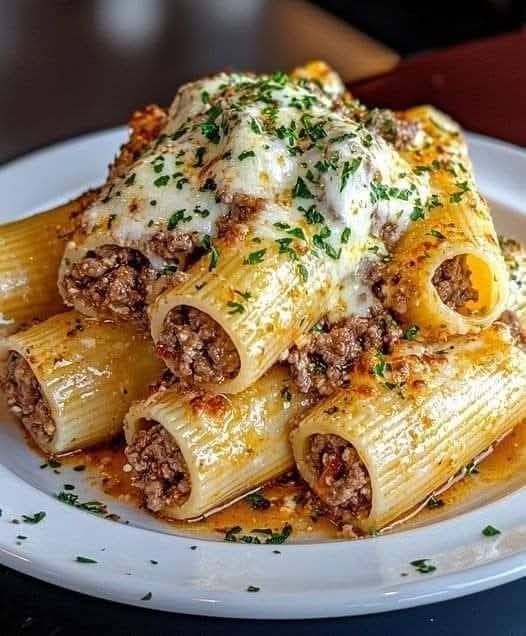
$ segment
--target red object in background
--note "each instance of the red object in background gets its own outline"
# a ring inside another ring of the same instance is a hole
[[[390,73],[347,85],[352,94],[368,105],[400,109],[404,109],[418,104],[429,103],[447,112],[467,129],[506,140],[516,144],[526,146],[526,30],[500,37],[487,39],[428,53],[419,54],[404,61]]]

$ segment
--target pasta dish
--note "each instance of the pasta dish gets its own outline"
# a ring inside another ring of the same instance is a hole
[[[44,454],[54,458],[119,439],[125,444],[122,470],[146,509],[164,519],[196,520],[249,495],[260,510],[271,506],[258,489],[288,476],[305,489],[301,503],[326,516],[342,536],[353,537],[385,530],[423,506],[475,464],[526,417],[526,356],[523,350],[525,253],[519,243],[497,236],[488,205],[478,191],[462,130],[452,119],[428,105],[401,112],[366,107],[348,93],[338,75],[319,61],[285,74],[221,73],[181,86],[168,110],[154,105],[132,114],[129,137],[110,167],[106,183],[65,205],[0,227],[0,329],[5,342],[4,391],[9,408]]]

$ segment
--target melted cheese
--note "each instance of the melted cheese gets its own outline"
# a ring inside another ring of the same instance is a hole
[[[310,249],[317,249],[322,256],[338,261],[341,243],[351,243],[365,253],[372,237],[381,238],[381,229],[388,222],[399,235],[411,224],[416,211],[423,209],[430,194],[427,175],[416,175],[392,146],[353,117],[353,103],[342,99],[343,86],[332,74],[319,72],[316,81],[283,75],[257,76],[246,74],[221,74],[185,85],[178,92],[172,104],[164,130],[148,151],[131,167],[126,175],[109,184],[99,199],[84,215],[84,229],[90,237],[87,243],[111,243],[140,249],[158,269],[166,263],[150,249],[149,240],[160,230],[176,230],[214,238],[217,233],[217,221],[239,196],[258,199],[258,212],[252,221],[257,232],[278,240],[301,228]],[[350,276],[343,292],[347,306],[356,310],[356,297],[365,298],[356,277]],[[345,271],[346,264],[334,262],[335,269]]]

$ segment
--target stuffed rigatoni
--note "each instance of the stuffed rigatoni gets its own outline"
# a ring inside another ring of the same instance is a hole
[[[291,435],[294,456],[301,475],[340,522],[354,525],[364,530],[383,527],[402,516],[424,500],[482,452],[507,433],[526,417],[526,355],[512,344],[507,331],[494,326],[478,336],[468,336],[452,339],[446,344],[432,346],[410,345],[388,360],[378,356],[372,363],[372,371],[355,375],[352,389],[342,390],[310,411]]]
[[[257,382],[243,392],[234,396],[190,394],[183,396],[173,389],[162,390],[142,402],[134,404],[125,419],[125,432],[128,445],[126,451],[134,485],[142,490],[147,508],[173,519],[187,519],[197,517],[278,476],[293,466],[293,459],[288,437],[292,418],[306,408],[309,401],[295,390],[285,369],[276,366]]]
[[[364,263],[386,257],[382,236],[388,226],[390,238],[401,235],[411,223],[414,205],[429,198],[428,174],[418,175],[375,127],[367,127],[348,106],[343,89],[318,67],[309,67],[314,79],[281,73],[270,75],[222,74],[181,87],[158,136],[128,171],[108,184],[98,200],[84,215],[82,228],[67,247],[59,276],[63,298],[83,313],[94,316],[149,323],[160,356],[183,383],[237,393],[259,378],[295,340],[308,331],[324,313],[344,304],[367,312],[369,305],[358,299],[355,279]],[[203,344],[201,331],[210,335]],[[190,352],[187,342],[197,343]]]
[[[110,438],[122,428],[122,421],[132,401],[145,396],[149,384],[157,379],[161,372],[161,364],[152,353],[150,341],[132,327],[91,321],[74,312],[69,312],[54,316],[46,321],[10,337],[7,341],[8,357],[4,388],[10,409],[22,422],[40,448],[50,454],[58,454],[86,447]]]
[[[72,202],[39,214],[0,226],[0,336],[12,332],[24,325],[28,325],[35,320],[42,320],[65,308],[57,287],[57,272],[69,235],[73,232],[79,216],[85,208],[95,197],[95,193],[88,192]]]
[[[407,323],[418,325],[422,334],[433,337],[471,332],[489,326],[505,309],[508,290],[506,269],[487,204],[477,191],[466,145],[459,127],[445,115],[430,107],[418,107],[404,113],[404,117],[419,124],[427,136],[428,142],[423,148],[401,153],[412,165],[416,173],[429,175],[432,196],[425,205],[415,207],[413,224],[402,236],[394,248],[392,262],[388,268],[384,287],[385,305],[394,310],[398,318]]]

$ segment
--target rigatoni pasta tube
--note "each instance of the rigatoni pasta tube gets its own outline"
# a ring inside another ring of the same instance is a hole
[[[419,325],[422,333],[433,336],[469,333],[490,325],[505,308],[507,297],[507,273],[487,204],[477,191],[464,140],[458,127],[449,118],[430,107],[421,107],[404,113],[406,117],[421,124],[430,142],[422,150],[402,153],[418,173],[429,173],[432,195],[427,203],[415,207],[412,224],[396,245],[387,277],[386,302],[405,322]]]
[[[293,259],[272,240],[255,243],[248,237],[242,244],[232,247],[218,242],[219,258],[212,268],[208,258],[199,260],[191,269],[186,282],[160,295],[150,309],[151,333],[158,353],[179,378],[212,390],[228,393],[239,393],[256,381],[300,335],[308,331],[335,302],[343,276],[355,270],[360,255],[364,249],[358,245],[344,245],[338,260],[313,255],[310,251]],[[194,335],[201,332],[204,322],[213,335],[207,342],[208,364],[197,365],[192,359],[193,368],[188,368],[185,346],[189,339],[191,349]]]
[[[451,340],[442,353],[437,345],[435,351],[415,348],[412,355],[403,355],[408,368],[405,381],[396,383],[396,360],[389,366],[382,358],[375,367],[376,379],[369,375],[355,377],[353,389],[341,391],[309,412],[291,435],[294,456],[300,473],[314,491],[346,521],[366,530],[383,527],[409,511],[447,481],[474,458],[508,432],[526,416],[526,356],[510,342],[508,332],[493,327],[478,336]]]
[[[150,341],[131,327],[91,321],[72,311],[57,315],[38,325],[9,337],[7,341],[9,352],[4,386],[10,408],[21,420],[38,445],[48,454],[58,454],[86,447],[111,437],[121,429],[123,419],[132,401],[144,397],[148,384],[157,379],[161,372],[161,365],[153,354]]]
[[[144,401],[133,405],[125,419],[125,432],[128,445],[127,454],[135,485],[143,489],[148,508],[169,518],[182,519],[194,518],[208,512],[290,469],[293,463],[289,437],[291,419],[305,408],[307,403],[305,397],[296,392],[285,369],[276,366],[245,391],[234,396],[197,396],[190,394],[182,396],[173,389],[160,391]]]
[[[57,288],[57,272],[67,240],[66,235],[73,230],[76,218],[93,197],[93,193],[87,193],[74,201],[45,212],[0,226],[0,334],[11,332],[34,320],[42,320],[63,309],[63,304]]]

